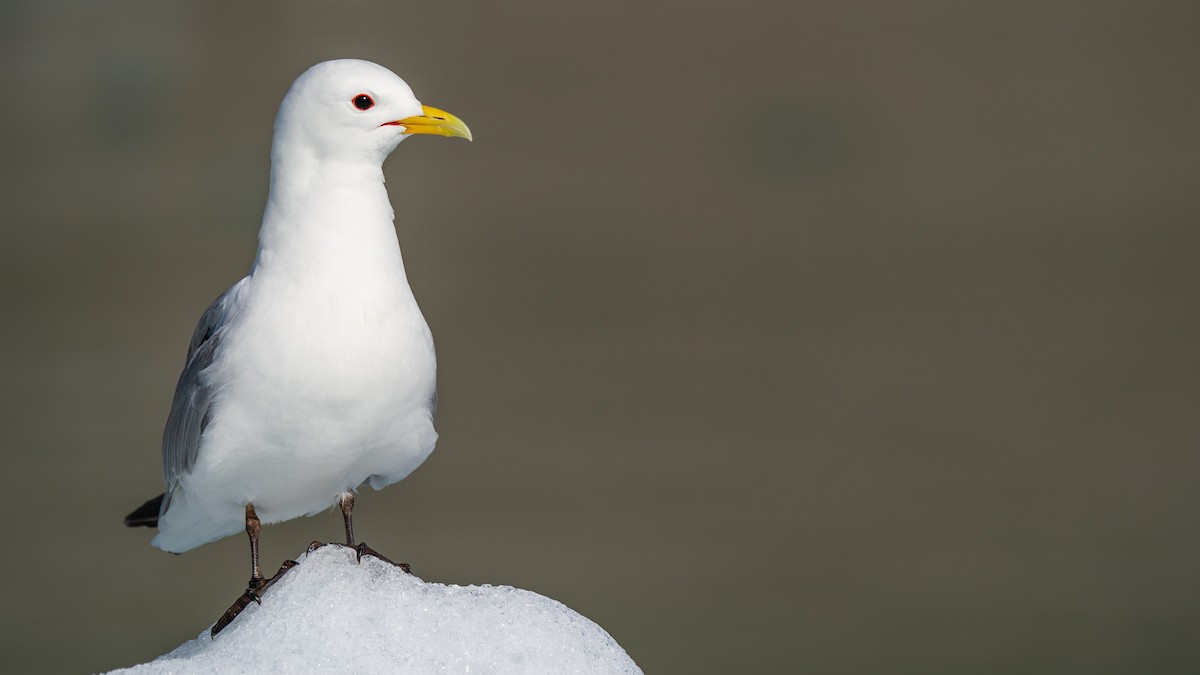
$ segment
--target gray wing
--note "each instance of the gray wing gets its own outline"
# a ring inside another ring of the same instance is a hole
[[[165,513],[180,476],[189,472],[196,460],[200,437],[208,423],[212,393],[211,386],[201,381],[200,375],[213,361],[220,347],[225,327],[241,306],[241,295],[249,278],[244,278],[217,298],[203,314],[191,339],[185,366],[178,383],[164,433],[162,450],[164,479],[168,488],[160,513]]]

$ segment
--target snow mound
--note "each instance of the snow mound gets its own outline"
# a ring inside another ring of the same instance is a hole
[[[371,673],[601,674],[642,672],[623,650],[601,627],[560,603],[532,592],[505,586],[462,586],[428,583],[376,558],[366,557],[357,564],[353,550],[328,545],[298,558],[299,564],[267,591],[261,605],[251,604],[213,640],[206,629],[199,637],[148,663],[112,672],[129,674],[178,673],[340,672]]]

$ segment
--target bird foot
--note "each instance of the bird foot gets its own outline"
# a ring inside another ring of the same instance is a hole
[[[276,574],[269,579],[251,579],[245,592],[231,606],[214,625],[210,632],[210,637],[214,638],[221,631],[226,627],[252,602],[261,604],[261,598],[268,588],[280,579],[287,572],[297,565],[296,561],[286,560],[281,566]]]
[[[405,574],[411,574],[411,568],[409,564],[405,563],[397,563],[393,561],[372,549],[364,543],[360,543],[355,548],[357,556],[357,560],[360,564],[364,556],[370,556],[400,568]]]
[[[356,552],[356,558],[357,562],[361,563],[363,557],[368,556],[373,557],[400,568],[404,573],[411,574],[411,566],[407,563],[397,563],[379,553],[364,543],[360,543],[355,546],[350,546],[346,544],[331,542],[327,543],[318,541],[313,541],[308,547],[307,552],[310,553],[322,547],[331,545],[340,547],[349,548]]]

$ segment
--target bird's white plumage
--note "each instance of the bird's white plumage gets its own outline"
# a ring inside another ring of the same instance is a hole
[[[244,529],[244,505],[252,503],[264,524],[327,510],[342,494],[368,481],[378,489],[404,478],[427,458],[438,438],[433,426],[436,365],[431,335],[407,282],[381,165],[403,138],[404,129],[386,123],[422,113],[421,106],[407,85],[391,71],[367,61],[342,60],[315,65],[295,82],[284,100],[276,120],[269,196],[260,232],[258,255],[249,273],[213,306],[193,341],[193,351],[211,350],[183,373],[175,406],[187,410],[193,398],[205,404],[192,456],[170,443],[171,421],[164,456],[169,495],[153,545],[178,553]],[[350,103],[361,92],[371,96],[376,105],[364,112]]]

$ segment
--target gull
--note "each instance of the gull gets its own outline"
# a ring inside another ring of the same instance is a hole
[[[406,137],[423,134],[472,139],[468,127],[454,115],[420,103],[406,82],[382,65],[345,58],[317,64],[301,75],[287,92],[275,121],[268,197],[261,225],[257,254],[248,274],[217,298],[203,314],[193,334],[163,435],[162,452],[165,492],[125,517],[126,525],[158,527],[151,545],[176,554],[244,530],[250,539],[252,575],[245,593],[212,628],[213,637],[295,563],[287,560],[274,578],[265,579],[259,566],[258,541],[261,525],[314,515],[337,504],[342,512],[347,546],[384,559],[364,544],[355,545],[352,520],[355,490],[367,482],[377,490],[406,478],[435,449],[436,363],[432,336],[408,284],[381,164]]]

